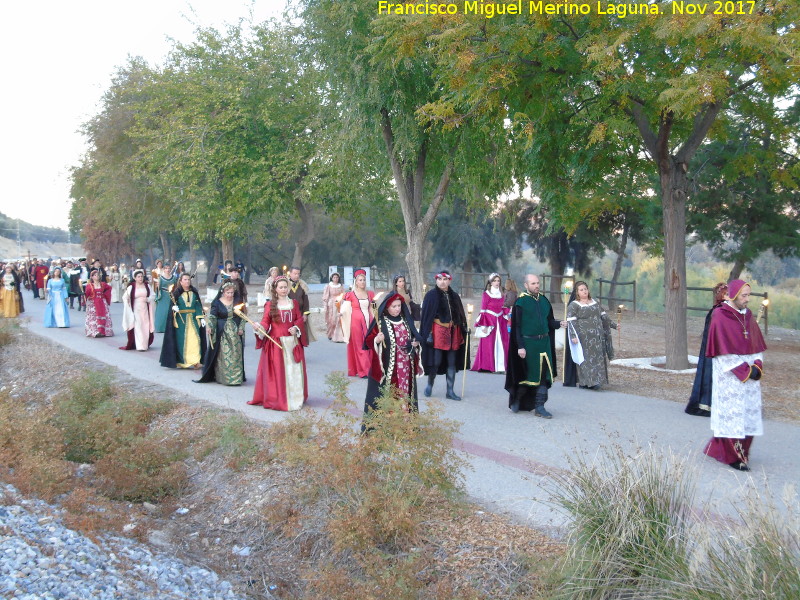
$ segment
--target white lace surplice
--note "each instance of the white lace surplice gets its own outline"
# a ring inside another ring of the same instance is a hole
[[[749,380],[743,383],[730,371],[745,362],[751,364],[758,359],[764,360],[762,353],[748,355],[723,355],[712,358],[713,372],[712,403],[710,425],[715,437],[742,439],[746,436],[763,435],[762,412],[762,405],[760,381]]]

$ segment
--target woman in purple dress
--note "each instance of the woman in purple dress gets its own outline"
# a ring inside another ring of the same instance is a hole
[[[480,313],[475,323],[476,331],[475,337],[480,340],[475,360],[471,368],[473,371],[506,372],[506,358],[508,346],[508,322],[510,309],[504,306],[504,295],[501,289],[501,279],[498,273],[492,273],[489,277],[483,294]]]

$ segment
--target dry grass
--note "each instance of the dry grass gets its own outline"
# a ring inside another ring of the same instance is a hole
[[[537,533],[471,507],[460,499],[459,464],[451,448],[452,425],[429,414],[409,418],[388,399],[390,410],[375,420],[371,436],[357,436],[357,422],[344,404],[345,388],[336,382],[332,394],[340,399],[335,414],[322,418],[309,410],[273,429],[248,422],[240,416],[185,404],[156,402],[123,394],[133,379],[110,372],[84,377],[51,377],[41,362],[56,353],[51,343],[39,339],[36,344],[16,344],[0,349],[0,376],[11,391],[0,405],[0,440],[16,446],[13,454],[4,449],[2,465],[10,455],[18,461],[33,446],[42,445],[42,432],[51,441],[49,463],[36,454],[35,472],[17,468],[3,472],[29,493],[56,499],[66,511],[67,524],[93,536],[109,531],[165,541],[173,553],[218,571],[250,598],[346,598],[517,599],[537,597],[548,585],[540,574],[548,571],[562,547]],[[61,354],[61,373],[97,372],[103,367],[83,357]],[[66,461],[67,451],[92,465]],[[154,506],[129,503],[146,499],[159,502]],[[156,389],[161,398],[171,395]]]

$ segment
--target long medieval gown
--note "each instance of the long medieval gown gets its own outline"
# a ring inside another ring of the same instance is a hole
[[[477,353],[471,371],[505,372],[509,338],[508,327],[510,309],[504,306],[504,296],[498,291],[495,296],[489,291],[483,291],[480,313],[475,323],[475,327],[487,327],[492,328],[488,336],[480,338]]]
[[[48,293],[48,298],[44,316],[44,327],[53,328],[66,328],[70,327],[70,321],[67,303],[68,291],[67,284],[64,280],[60,279],[49,279],[47,283]]]
[[[85,288],[86,304],[86,310],[85,333],[86,337],[109,337],[113,336],[113,326],[110,313],[111,287],[109,284],[100,282],[100,288],[95,288],[91,281]]]
[[[308,391],[305,360],[303,347],[308,345],[302,313],[297,302],[293,300],[291,309],[279,309],[279,318],[273,321],[271,314],[271,301],[266,303],[261,324],[272,339],[256,337],[256,348],[261,351],[253,398],[248,404],[262,406],[268,409],[283,411],[292,411],[301,409],[308,396]],[[295,325],[301,333],[300,339],[296,338],[289,330]]]
[[[198,383],[216,382],[223,385],[234,386],[240,385],[245,381],[243,347],[244,349],[242,319],[233,313],[233,303],[229,308],[217,297],[211,304],[208,320],[210,346],[207,349],[202,375]]]
[[[170,310],[163,338],[160,359],[160,363],[163,367],[172,368],[195,368],[200,366],[204,360],[206,349],[206,342],[205,329],[202,323],[205,317],[199,294],[195,287],[177,294],[173,293],[171,302],[177,307],[177,311]]]
[[[0,288],[0,307],[3,317],[10,318],[17,317],[20,312],[19,307],[19,295],[15,276],[11,273],[3,273],[1,281],[2,285]]]
[[[123,328],[127,333],[127,345],[120,348],[124,350],[131,350],[146,351],[153,342],[154,320],[155,316],[154,305],[154,295],[146,282],[138,286],[134,280],[126,289],[123,295]]]
[[[370,372],[371,362],[370,350],[365,350],[363,346],[367,331],[367,326],[371,319],[370,310],[374,297],[374,292],[367,291],[368,299],[359,299],[356,295],[352,290],[345,294],[341,302],[342,328],[347,347],[348,376],[366,378]]]
[[[413,348],[411,344],[414,340],[421,344],[423,340],[416,328],[408,305],[404,302],[402,306],[401,314],[396,317],[389,316],[385,308],[400,294],[390,294],[381,304],[381,316],[379,322],[372,321],[363,346],[371,351],[371,368],[367,386],[364,409],[365,416],[378,408],[377,401],[389,385],[395,388],[409,401],[403,406],[406,412],[418,412],[417,376],[423,373],[420,358],[420,347]],[[375,339],[379,332],[384,334],[383,344],[375,344]],[[362,432],[369,429],[366,419],[362,426]]]
[[[592,387],[608,383],[608,375],[606,357],[613,358],[613,351],[611,344],[610,328],[616,328],[616,323],[610,320],[605,310],[596,300],[592,299],[587,306],[575,300],[568,305],[567,316],[568,325],[567,336],[571,337],[577,335],[583,350],[584,361],[576,366],[578,383],[585,387]]]
[[[337,306],[337,298],[342,295],[343,289],[342,284],[329,283],[324,289],[322,300],[324,308],[327,336],[331,341],[339,343],[344,343],[345,341],[340,322],[339,313]]]
[[[155,297],[155,332],[160,333],[165,332],[169,315],[171,312],[172,301],[170,295],[170,287],[176,283],[176,279],[173,273],[168,278],[160,274],[154,281]]]
[[[111,303],[117,303],[121,302],[122,294],[122,274],[118,271],[113,271],[108,274],[109,282],[110,287],[111,285]]]

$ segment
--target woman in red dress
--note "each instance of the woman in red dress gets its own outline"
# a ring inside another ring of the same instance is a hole
[[[347,345],[348,376],[366,378],[370,371],[371,354],[369,350],[365,350],[363,346],[367,331],[367,326],[373,318],[370,311],[375,293],[366,289],[366,273],[362,268],[354,272],[355,277],[353,289],[345,294],[341,302],[342,328]]]
[[[101,281],[101,272],[94,268],[90,273],[90,280],[85,289],[86,303],[86,310],[85,333],[87,337],[113,337],[113,331],[110,308],[112,288],[109,284]]]
[[[305,360],[303,347],[308,345],[302,313],[297,302],[289,297],[289,282],[285,276],[278,276],[272,282],[271,300],[266,302],[260,328],[256,330],[256,348],[261,351],[253,398],[248,404],[259,405],[269,409],[284,411],[300,410],[308,396]]]

